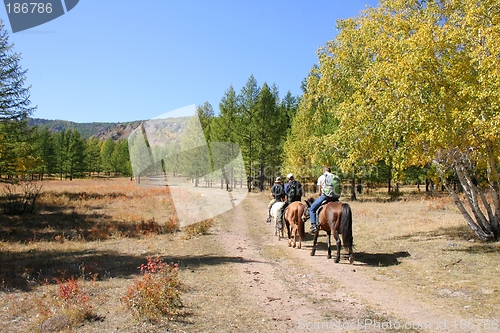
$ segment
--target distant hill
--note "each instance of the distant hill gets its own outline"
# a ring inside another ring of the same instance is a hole
[[[114,140],[127,139],[130,133],[139,126],[142,121],[127,122],[121,123],[91,122],[93,123],[79,123],[61,120],[51,120],[35,118],[30,118],[28,122],[29,126],[37,126],[40,128],[47,128],[53,132],[59,132],[63,130],[78,130],[82,137],[86,138],[95,137],[105,140],[111,136]]]
[[[42,129],[46,128],[55,133],[64,130],[78,130],[81,136],[86,139],[93,137],[105,140],[111,137],[116,141],[122,139],[127,140],[131,132],[144,122],[148,136],[149,143],[153,145],[164,145],[169,143],[178,142],[181,134],[187,126],[188,118],[182,117],[178,118],[158,119],[149,120],[145,122],[140,120],[131,122],[115,123],[96,122],[88,123],[79,123],[61,120],[49,120],[37,118],[30,118],[28,122],[29,126],[36,126]]]

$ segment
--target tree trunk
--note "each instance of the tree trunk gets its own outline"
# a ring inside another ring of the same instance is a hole
[[[443,167],[438,161],[434,161],[444,186],[454,199],[456,205],[470,228],[479,239],[486,241],[497,240],[499,234],[498,219],[495,213],[499,209],[495,205],[496,198],[493,199],[493,208],[487,199],[483,189],[478,187],[473,181],[474,171],[467,167],[467,158],[460,152],[454,152],[453,157],[453,168],[457,175],[461,186],[465,194],[466,199],[470,212],[465,207],[464,203],[452,186],[448,183],[443,171]],[[486,216],[483,211],[486,210]]]
[[[356,182],[355,184],[355,178],[354,176],[351,180],[351,200],[353,201],[357,200],[355,186]]]

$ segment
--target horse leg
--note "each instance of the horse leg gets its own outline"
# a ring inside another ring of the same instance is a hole
[[[352,246],[350,246],[349,249],[349,257],[348,257],[350,265],[351,264],[353,264],[354,260],[353,249],[352,251]]]
[[[299,249],[301,249],[301,238],[299,234],[298,236],[299,232],[299,229],[298,231],[299,227],[297,225],[296,228],[295,232],[294,237],[298,238],[299,242],[298,246],[296,247]]]
[[[335,230],[334,233],[334,237],[336,241],[337,251],[336,260],[335,258],[335,263],[339,263],[340,261],[340,256],[341,242],[340,237],[338,231]]]
[[[317,240],[319,232],[319,230],[317,231],[316,232],[313,237],[313,244],[312,249],[310,255],[313,256],[315,255],[316,250]]]
[[[296,241],[297,237],[298,229],[296,225],[294,225],[293,230],[293,247],[295,248],[297,246]]]
[[[329,230],[327,233],[327,259],[331,259],[331,233]]]
[[[291,226],[289,221],[287,220],[285,224],[287,229],[288,243],[288,247],[291,247],[291,241],[292,243],[291,235],[292,237],[291,232]]]

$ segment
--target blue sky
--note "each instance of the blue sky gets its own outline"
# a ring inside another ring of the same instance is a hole
[[[336,20],[356,16],[367,6],[376,7],[378,0],[317,0],[313,1],[209,0],[201,1],[142,0],[81,0],[76,7],[59,18],[28,30],[12,33],[4,6],[0,6],[0,15],[16,52],[22,55],[21,67],[28,70],[27,83],[31,86],[31,102],[38,107],[32,117],[68,120],[78,122],[119,122],[151,119],[163,113],[192,104],[201,105],[208,100],[217,113],[219,102],[231,84],[238,93],[252,74],[260,87],[265,82],[278,85],[281,98],[289,91],[294,95],[301,95],[300,84],[317,60],[317,49],[336,36]]]

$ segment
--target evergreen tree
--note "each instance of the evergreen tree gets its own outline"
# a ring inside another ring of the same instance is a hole
[[[54,135],[56,151],[56,165],[57,173],[59,173],[59,177],[62,181],[62,178],[67,176],[67,160],[69,152],[68,153],[69,147],[70,131],[62,130]]]
[[[197,109],[197,114],[207,142],[209,142],[210,138],[211,124],[214,118],[214,111],[212,106],[209,102],[205,102],[203,106],[198,106]]]
[[[278,99],[276,89],[273,93],[265,82],[259,93],[256,111],[256,116],[255,120],[257,125],[257,129],[255,133],[255,141],[256,155],[258,159],[257,164],[259,168],[259,179],[260,189],[264,191],[264,184],[267,178],[273,177],[275,172],[274,168],[280,163],[280,152],[281,126],[281,122],[277,100]]]
[[[115,149],[113,153],[113,160],[116,164],[116,172],[120,173],[123,176],[132,176],[132,170],[130,162],[130,158],[128,146],[128,141],[124,140],[119,140],[115,146]]]
[[[86,169],[85,158],[86,142],[82,139],[78,130],[71,130],[73,131],[68,131],[69,135],[68,148],[68,153],[66,163],[66,168],[68,175],[71,181],[75,177],[81,177]]]
[[[112,156],[115,149],[115,144],[114,140],[110,137],[109,138],[105,140],[101,148],[101,160],[103,171],[108,174],[109,174],[114,171],[115,171],[115,164],[113,161],[113,156]]]
[[[7,31],[4,28],[4,23],[0,20],[0,173],[8,174],[12,174],[33,168],[33,150],[28,142],[29,132],[27,125],[27,118],[34,112],[35,108],[30,106],[29,93],[29,87],[25,87],[26,74],[26,70],[23,71],[19,63],[21,59],[20,55],[13,51],[13,44],[9,44]]]
[[[236,145],[239,139],[237,127],[238,111],[238,103],[235,91],[231,85],[223,97],[219,105],[220,114],[213,120],[210,133],[211,139],[211,149],[214,156],[214,169],[218,170],[224,168],[228,160],[234,159],[239,150]],[[242,181],[241,176],[245,174],[244,170],[232,170],[222,170],[221,175],[221,188],[223,188],[224,182],[228,185],[228,189],[231,189],[232,183],[230,180],[237,178]],[[216,141],[217,145],[213,144]]]
[[[85,155],[86,159],[87,171],[89,172],[89,176],[94,173],[98,174],[102,171],[101,164],[100,155],[101,147],[103,143],[102,141],[96,138],[91,138],[87,142]]]
[[[41,131],[37,129],[36,134],[36,139],[35,148],[39,157],[40,157],[43,162],[39,169],[40,177],[42,180],[45,174],[49,175],[53,174],[57,172],[57,160],[56,147],[53,133],[47,128],[41,129]]]
[[[253,75],[251,75],[247,81],[246,85],[242,89],[238,97],[238,116],[236,124],[237,125],[238,141],[245,159],[245,164],[247,171],[247,175],[253,178],[259,173],[253,168],[257,158],[256,141],[256,137],[258,129],[257,117],[257,106],[260,90]]]

